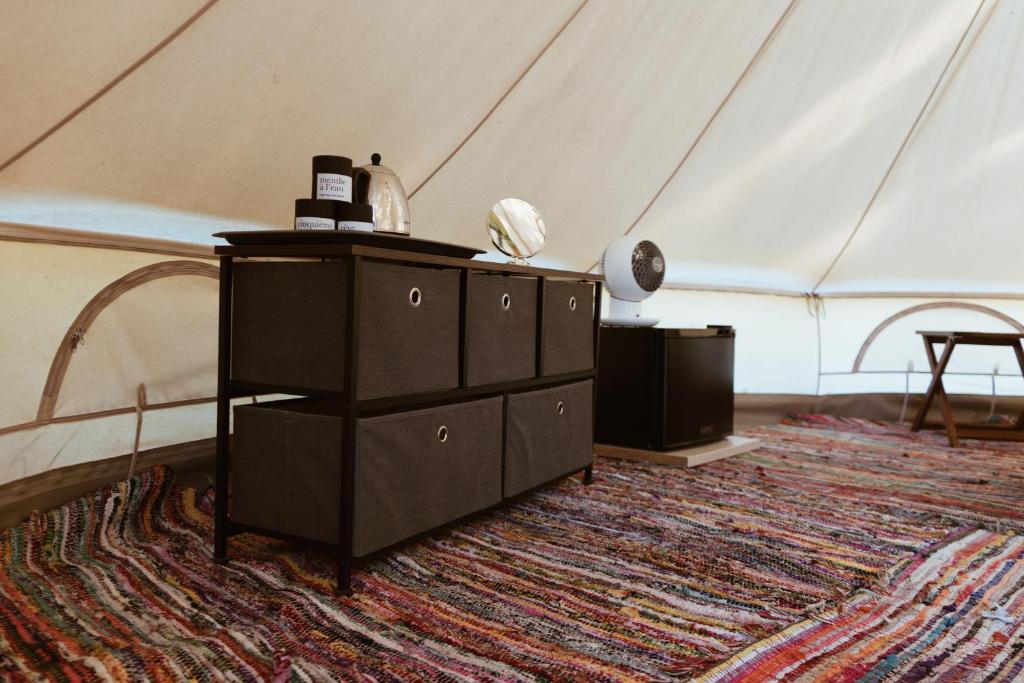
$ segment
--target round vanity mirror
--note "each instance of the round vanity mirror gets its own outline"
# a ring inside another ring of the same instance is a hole
[[[496,203],[488,214],[487,227],[491,241],[500,251],[516,260],[522,260],[537,254],[544,245],[546,232],[544,221],[535,207],[528,202],[515,198],[506,198]]]

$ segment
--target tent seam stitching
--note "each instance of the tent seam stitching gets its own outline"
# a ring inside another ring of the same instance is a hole
[[[690,157],[718,116],[766,51],[777,34],[796,8],[800,0],[790,0],[789,4],[777,20],[761,44],[737,79],[721,101],[668,177],[659,188],[634,220],[624,232],[623,236],[629,235],[646,215],[667,188]],[[590,272],[600,264],[600,258],[588,268],[586,272]]]
[[[146,63],[191,26],[219,0],[209,0],[173,31],[164,38],[82,103],[73,109],[49,128],[5,161],[0,166],[1,173],[30,152],[96,102]]]
[[[451,161],[480,129],[523,80],[574,20],[590,0],[584,0],[566,20],[558,30],[550,39],[480,120],[445,159],[422,181],[408,194],[410,200]]]
[[[914,136],[924,120],[931,104],[942,86],[948,87],[955,78],[955,72],[947,81],[946,76],[961,50],[987,0],[979,0],[978,6],[964,31],[946,62],[935,83],[893,158],[847,239],[823,274],[819,278],[811,291],[816,293],[818,289],[826,280],[844,255],[866,219]],[[984,23],[960,61],[966,59],[984,27]],[[990,15],[1000,1],[994,1]]]

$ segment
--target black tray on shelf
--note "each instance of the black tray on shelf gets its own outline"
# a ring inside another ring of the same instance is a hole
[[[213,236],[224,239],[230,244],[238,246],[249,245],[300,245],[349,244],[458,258],[470,259],[485,252],[481,249],[428,240],[419,239],[404,235],[384,233],[322,230],[255,230],[253,231],[229,231],[214,233]]]

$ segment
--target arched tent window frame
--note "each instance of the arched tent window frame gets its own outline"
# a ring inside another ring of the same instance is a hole
[[[865,339],[853,363],[852,373],[859,373],[862,364],[868,350],[884,330],[896,322],[913,314],[927,310],[948,309],[958,309],[974,311],[997,319],[1013,327],[1018,331],[1024,333],[1024,325],[1010,316],[988,306],[964,302],[943,301],[915,305],[902,310],[888,317],[873,329]]]
[[[68,329],[54,355],[40,399],[36,417],[37,423],[53,419],[58,398],[75,349],[89,328],[107,307],[125,293],[149,282],[168,277],[191,276],[219,279],[219,269],[212,264],[195,261],[178,260],[156,263],[134,270],[112,282],[96,293],[81,310]]]

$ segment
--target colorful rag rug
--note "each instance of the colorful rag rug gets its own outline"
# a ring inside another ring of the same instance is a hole
[[[591,487],[571,478],[493,514],[361,566],[354,578],[354,597],[335,597],[330,555],[251,534],[232,539],[230,565],[215,565],[211,558],[212,493],[179,487],[170,471],[161,467],[35,518],[0,535],[0,676],[17,680],[36,675],[51,680],[176,680],[217,675],[244,680],[678,680],[705,672],[764,639],[906,577],[980,526],[1020,529],[1024,456],[1015,446],[959,451],[943,448],[938,435],[908,435],[903,428],[874,423],[807,418],[760,431],[765,448],[690,471],[610,460],[599,462]]]
[[[698,679],[703,683],[785,681],[1011,681],[1024,679],[1024,537],[977,530],[936,552],[898,577],[885,597],[865,591],[843,608],[800,623],[754,646]]]

